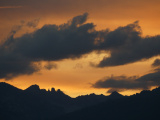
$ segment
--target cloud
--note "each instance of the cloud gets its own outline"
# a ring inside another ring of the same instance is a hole
[[[44,68],[48,70],[57,69],[58,68],[57,64],[49,62],[45,65],[44,64]]]
[[[1,48],[0,50],[0,67],[1,65],[0,70],[0,78],[6,78],[4,79],[8,80],[14,77],[25,74],[27,75],[34,74],[32,73],[36,72],[40,70],[40,67],[37,65],[36,65],[26,58],[17,54],[13,54],[8,52],[10,51],[6,51],[4,52]]]
[[[78,63],[72,68],[77,69],[82,69],[83,67],[84,66],[80,63]]]
[[[137,21],[135,23],[127,25],[127,26],[117,28],[116,30],[110,32],[104,36],[104,43],[103,41],[100,45],[100,49],[102,49],[110,51],[110,56],[108,57],[104,57],[102,61],[96,66],[99,67],[103,67],[114,66],[123,65],[131,63],[148,59],[152,57],[157,56],[160,54],[160,46],[159,48],[160,42],[160,36],[146,37],[142,37],[141,34],[142,34],[141,31],[142,31]]]
[[[21,20],[20,24],[16,25],[13,26],[9,34],[9,39],[12,35],[14,38],[15,34],[16,34],[20,31],[24,31],[23,30],[24,27],[35,28],[37,27],[40,20],[41,19],[33,19],[35,20],[27,21],[27,22],[23,20]],[[5,41],[8,42],[8,40]]]
[[[96,32],[88,32],[93,30],[95,26],[91,23],[84,24],[87,18],[87,14],[86,13],[84,14],[76,17],[67,23],[63,24],[59,26],[55,25],[46,25],[34,32],[30,34],[26,34],[19,38],[14,39],[14,44],[10,46],[15,53],[21,54],[35,61],[44,60],[50,61],[55,60],[59,60],[69,58],[75,59],[80,57],[84,54],[88,53],[94,50],[95,47],[94,42],[95,39],[97,34]]]
[[[41,19],[35,19],[26,23],[26,26],[34,28],[36,28],[40,20]]]
[[[110,89],[106,92],[110,93],[114,91],[120,91],[118,92],[128,90],[146,89],[150,89],[153,86],[159,86],[160,84],[160,70],[158,69],[153,72],[145,75],[144,75],[140,77],[136,76],[126,77],[128,76],[117,76],[107,77],[101,80],[99,80],[95,83],[92,86],[92,87],[97,88],[103,88]]]
[[[86,54],[94,50],[95,46],[94,41],[96,37],[97,33],[93,30],[95,26],[91,23],[85,23],[89,14],[85,13],[81,15],[75,17],[67,23],[57,26],[59,25],[46,25],[32,33],[25,34],[20,37],[16,38],[13,36],[17,33],[16,32],[20,30],[22,26],[18,26],[14,29],[12,31],[9,38],[0,46],[0,60],[1,58],[0,65],[2,66],[0,69],[0,78],[3,78],[8,79],[19,75],[28,74],[32,74],[40,70],[41,66],[33,63],[35,63],[43,61],[55,61],[65,59],[74,59],[79,58],[85,54]],[[44,66],[48,69],[50,69],[57,66],[53,65],[49,64],[50,65]],[[34,23],[29,25],[34,26]]]
[[[154,67],[159,67],[160,65],[160,59],[156,59],[152,65]]]
[[[12,78],[12,77],[24,74],[32,74],[38,71],[42,68],[38,63],[42,61],[46,61],[48,62],[53,61],[57,61],[65,59],[76,59],[80,58],[84,55],[94,51],[98,51],[97,54],[103,51],[110,52],[110,56],[103,59],[96,67],[104,67],[122,65],[142,60],[147,59],[160,54],[160,36],[146,37],[141,37],[142,31],[137,21],[131,24],[125,26],[119,27],[111,32],[109,29],[99,31],[95,30],[95,25],[92,23],[87,23],[88,13],[84,13],[84,14],[77,16],[70,20],[66,23],[59,25],[52,24],[44,25],[42,28],[38,29],[31,33],[27,33],[17,38],[16,39],[15,35],[17,31],[21,30],[24,25],[31,27],[36,27],[39,21],[39,19],[34,20],[26,23],[23,21],[21,25],[17,26],[11,31],[10,36],[4,43],[0,45],[0,57],[1,61],[0,62],[3,66],[3,68],[0,68],[1,73],[0,74],[0,78]],[[47,68],[51,68],[56,66],[49,65]],[[15,69],[15,64],[17,69]]]

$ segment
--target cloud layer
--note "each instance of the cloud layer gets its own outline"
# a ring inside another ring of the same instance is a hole
[[[119,92],[127,90],[135,90],[139,89],[140,90],[145,89],[149,89],[154,86],[160,86],[160,69],[158,68],[156,69],[152,72],[147,74],[140,77],[136,76],[126,77],[128,76],[115,76],[107,77],[97,81],[97,82],[92,85],[92,87],[97,88],[103,88],[110,89],[106,92],[108,93],[112,93],[114,91],[119,91]]]
[[[25,34],[22,36],[18,38],[14,38],[14,36],[18,30],[20,30],[22,26],[19,26],[12,30],[10,34],[11,34],[9,38],[0,46],[0,60],[1,58],[0,65],[2,66],[0,69],[0,78],[4,78],[8,79],[16,76],[22,74],[31,74],[40,70],[42,68],[38,66],[37,66],[36,62],[45,61],[55,61],[69,58],[72,59],[80,58],[82,55],[93,51],[96,47],[95,46],[94,41],[97,35],[97,32],[93,30],[95,26],[91,23],[89,23],[83,24],[86,22],[88,14],[84,13],[83,15],[77,16],[75,17],[67,23],[65,23],[61,25],[46,25],[32,33]],[[31,26],[35,26],[37,22],[37,20],[35,21],[34,19],[34,21],[27,24],[27,25]],[[49,70],[51,67],[51,65],[49,65]]]
[[[106,58],[106,56],[96,67],[104,67],[122,65],[142,60],[152,58],[150,57],[156,56],[160,54],[160,47],[159,49],[160,41],[160,36],[146,37],[141,37],[142,31],[137,21],[131,24],[121,27],[119,27],[111,32],[109,29],[99,31],[95,30],[95,26],[94,23],[87,23],[88,13],[83,14],[75,17],[66,23],[59,25],[45,25],[41,28],[31,33],[25,34],[18,38],[15,38],[14,36],[18,30],[21,30],[21,26],[16,27],[16,29],[12,30],[10,37],[2,44],[0,46],[0,66],[2,66],[0,69],[0,78],[9,79],[16,76],[24,74],[33,74],[41,69],[39,62],[44,61],[56,61],[64,59],[77,59],[81,57],[85,54],[89,54],[90,52],[97,51],[103,51],[110,52],[110,56]],[[27,23],[27,26],[32,27],[36,27],[40,19],[37,19]],[[55,68],[55,65],[50,65],[46,68]]]
[[[119,27],[119,28],[115,30],[110,32],[105,36],[104,37],[104,42],[102,42],[100,47],[103,49],[109,49],[110,53],[110,57],[105,58],[98,64],[98,68],[99,67],[116,66],[131,63],[142,60],[148,59],[154,56],[156,56],[160,54],[160,46],[159,48],[160,42],[160,36],[148,37],[141,37],[141,31],[142,31],[139,25],[138,26],[138,22],[137,22],[128,25],[124,27]]]
[[[160,65],[160,59],[156,59],[152,65],[154,67],[159,67]]]

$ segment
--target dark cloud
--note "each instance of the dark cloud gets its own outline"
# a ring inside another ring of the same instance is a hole
[[[120,27],[116,29],[113,31],[106,30],[104,31],[100,31],[100,35],[103,39],[103,43],[102,41],[99,46],[100,46],[100,49],[108,50],[108,49],[113,51],[114,50],[116,51],[117,49],[121,49],[126,46],[129,45],[133,44],[137,42],[141,39],[141,29],[138,23],[138,21],[135,22],[131,24],[125,25],[127,26]]]
[[[92,87],[97,88],[105,88],[109,89],[108,92],[109,93],[110,93],[114,91],[120,91],[131,90],[144,89],[148,89],[152,87],[153,86],[159,86],[160,84],[160,70],[158,69],[152,73],[147,74],[140,77],[134,76],[130,77],[124,76],[116,76],[108,77],[98,81],[94,84],[93,83]]]
[[[0,70],[0,78],[6,78],[4,79],[8,80],[19,75],[25,74],[29,75],[40,70],[40,67],[37,65],[36,65],[33,63],[28,59],[24,57],[17,54],[13,54],[8,51],[6,51],[4,52],[1,48],[0,50],[0,67],[1,65]]]
[[[1,73],[0,74],[0,78],[3,78],[8,79],[18,75],[25,74],[32,74],[38,71],[42,68],[38,65],[33,63],[36,63],[34,62],[47,61],[53,61],[70,58],[73,59],[81,57],[83,54],[87,54],[95,49],[95,46],[94,41],[97,35],[97,32],[93,31],[95,26],[91,23],[85,23],[87,19],[88,14],[86,12],[85,14],[78,16],[75,17],[67,23],[57,26],[59,25],[46,25],[32,33],[25,34],[18,38],[13,37],[16,33],[16,32],[20,30],[22,26],[18,26],[14,29],[12,31],[10,36],[0,47],[0,60],[1,58],[0,65],[2,66],[0,69]],[[56,66],[57,65],[50,64],[45,67],[48,69],[55,68]],[[33,21],[33,22],[30,22],[30,25],[33,26],[35,25]]]
[[[156,59],[152,65],[154,67],[159,67],[160,65],[160,59]]]
[[[143,86],[139,85],[139,82],[136,82],[135,79],[136,77],[135,76],[131,77],[121,76],[111,76],[113,77],[109,77],[105,78],[102,80],[97,81],[94,85],[93,83],[93,87],[98,88],[108,88],[112,89],[108,91],[113,91],[117,90],[121,89],[119,90],[132,89],[137,89],[142,87]]]
[[[55,25],[46,25],[39,29],[33,33],[30,34],[26,34],[19,38],[13,40],[15,41],[13,45],[11,45],[11,49],[12,48],[14,52],[21,54],[35,61],[44,60],[52,61],[53,60],[58,60],[68,58],[77,58],[81,57],[81,55],[88,53],[94,50],[95,48],[94,41],[96,37],[97,33],[95,32],[88,32],[93,30],[95,26],[91,23],[84,24],[87,18],[87,14],[86,13],[84,14],[76,17],[67,23],[59,26]]]
[[[33,61],[24,56],[14,52],[13,51],[11,47],[15,42],[14,36],[17,32],[21,30],[24,25],[24,23],[19,24],[21,25],[15,25],[12,29],[7,40],[3,42],[0,46],[0,75],[0,79],[5,78],[7,80],[9,80],[13,78],[14,77],[25,74],[28,75],[35,73],[33,72],[37,72],[41,69],[40,65],[35,62],[31,62]]]
[[[28,22],[25,24],[29,27],[36,28],[40,20],[41,19],[35,19],[33,20]]]
[[[104,42],[101,43],[100,47],[101,49],[105,49],[110,51],[110,57],[106,57],[96,66],[101,67],[115,66],[122,65],[132,63],[138,61],[144,60],[156,56],[160,54],[160,49],[159,44],[160,46],[160,36],[146,37],[141,37],[141,30],[139,24],[138,26],[138,22],[135,22],[135,23],[128,25],[124,27],[120,27],[117,29],[111,32],[110,32],[105,36],[104,37]]]
[[[49,62],[48,63],[44,65],[44,68],[48,70],[57,69],[58,68],[57,64]]]
[[[22,21],[20,25],[17,25],[13,26],[11,31],[10,32],[9,36],[14,36],[17,32],[21,30],[24,24]]]
[[[22,29],[23,26],[26,25],[30,27],[36,27],[38,23],[38,19],[28,22],[22,21],[20,25],[16,27],[11,31],[10,36],[0,47],[0,53],[1,51],[0,57],[1,61],[0,62],[3,66],[0,70],[1,71],[0,78],[11,78],[7,76],[15,76],[23,74],[31,74],[40,70],[41,69],[40,65],[34,64],[42,61],[46,61],[48,62],[52,61],[56,61],[64,59],[76,59],[81,57],[85,54],[87,54],[94,51],[98,51],[97,54],[103,51],[110,52],[110,57],[104,59],[96,66],[101,67],[113,66],[126,64],[134,62],[141,60],[147,59],[160,54],[160,36],[148,37],[141,37],[141,29],[137,21],[133,23],[116,29],[112,31],[108,29],[99,31],[95,30],[95,25],[92,23],[85,23],[88,17],[88,13],[83,14],[75,17],[66,23],[59,25],[45,25],[41,28],[34,31],[35,32],[25,34],[20,37],[16,38],[15,37],[16,32]],[[56,66],[49,65],[47,68],[54,67]]]

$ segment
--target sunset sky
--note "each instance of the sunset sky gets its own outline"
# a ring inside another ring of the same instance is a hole
[[[49,89],[53,87],[56,89],[61,89],[65,93],[72,97],[93,93],[107,95],[116,90],[122,94],[129,95],[138,92],[143,89],[150,89],[160,85],[160,19],[160,0],[78,0],[0,0],[0,78],[0,82],[6,82],[19,88],[25,89],[31,85],[35,84],[39,85],[41,89]]]

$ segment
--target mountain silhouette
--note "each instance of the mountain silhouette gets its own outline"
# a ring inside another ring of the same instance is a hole
[[[0,85],[0,99],[0,116],[5,120],[12,120],[12,118],[18,120],[22,120],[20,119],[27,120],[40,120],[38,119],[44,120],[54,118],[63,114],[64,114],[90,106],[91,106],[106,100],[108,96],[101,95],[97,95],[93,94],[84,96],[80,96],[76,98],[72,98],[59,89],[55,91],[55,88],[52,88],[50,92],[50,90],[46,91],[45,89],[39,89],[41,88],[37,85],[32,85],[26,89],[22,90],[11,85],[3,82],[1,82]]]
[[[25,90],[25,91],[38,93],[40,90],[39,86],[35,84],[36,85],[32,85],[26,89]]]
[[[113,92],[108,96],[110,99],[114,99],[123,97],[123,95],[122,95],[116,91]]]
[[[151,91],[147,90],[145,90],[141,92],[131,96],[127,96],[121,97],[118,99],[109,99],[104,102],[97,104],[96,105],[81,109],[57,118],[57,119],[54,120],[65,120],[63,119],[70,120],[156,120],[159,118],[160,98],[160,87],[157,88]],[[115,96],[120,95],[116,92],[114,92],[109,96]]]
[[[38,85],[32,85],[26,89],[22,90],[11,85],[3,82],[0,85],[0,118],[3,120],[60,120],[65,120],[63,119],[70,120],[105,120],[103,119],[112,120],[147,120],[154,119],[158,118],[159,114],[160,100],[160,87],[153,90],[152,91],[146,90],[131,96],[124,96],[115,91],[108,96],[102,95],[97,95],[93,93],[92,94],[79,96],[75,98],[72,98],[59,89],[55,91],[55,87],[50,90],[40,89]]]
[[[61,115],[65,113],[63,108],[60,106],[56,105],[56,103],[52,102],[48,97],[44,97],[43,90],[40,90],[39,87],[40,86],[34,85],[31,86],[25,90],[22,90],[12,86],[6,83],[0,83],[0,119],[5,120],[41,120],[50,119],[56,116],[57,116]],[[48,95],[46,94],[46,96],[50,96]]]
[[[0,93],[1,97],[4,96],[9,95],[16,94],[20,92],[21,92],[21,90],[11,85],[4,82],[0,82]]]

